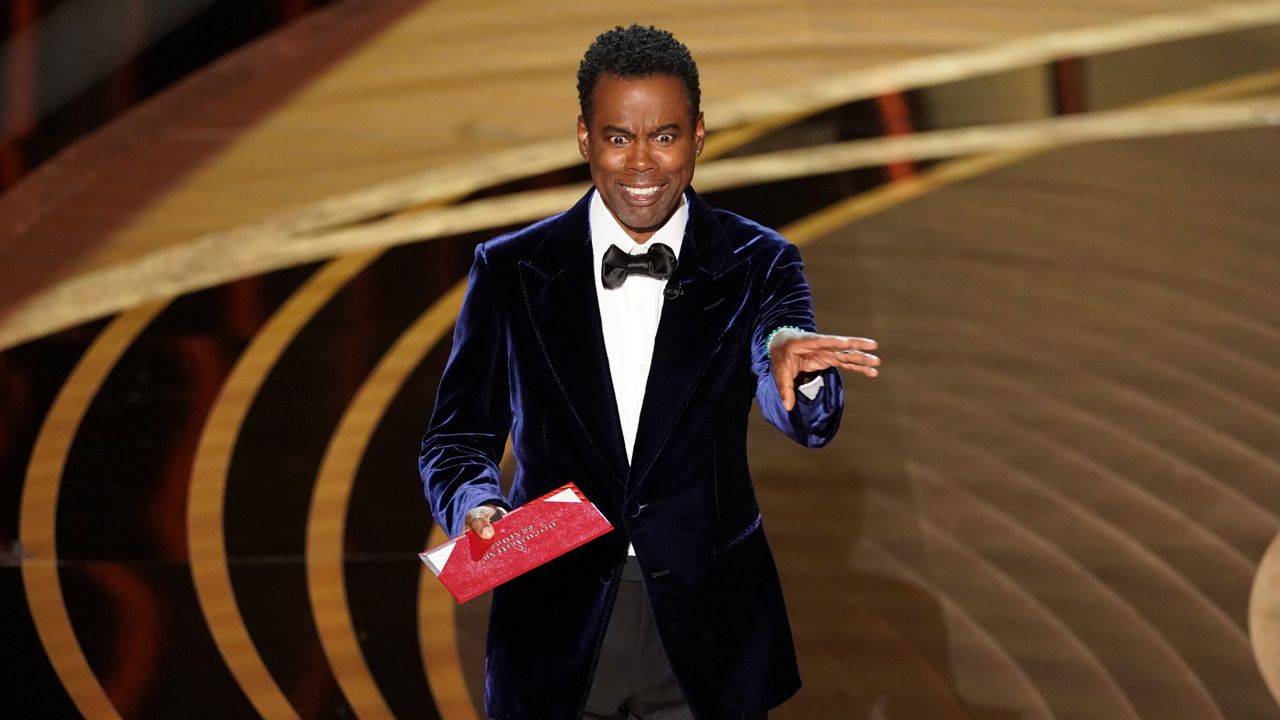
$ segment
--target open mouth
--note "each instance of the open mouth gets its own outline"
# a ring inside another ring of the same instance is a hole
[[[654,199],[664,185],[641,187],[620,185],[620,187],[629,200],[634,202],[641,203]]]

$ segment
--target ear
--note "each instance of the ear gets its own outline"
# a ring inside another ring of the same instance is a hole
[[[578,144],[580,153],[585,160],[588,156],[589,128],[584,117],[579,115],[577,119],[577,128]]]
[[[694,123],[694,133],[695,157],[702,153],[705,140],[705,134],[704,115],[700,111]]]

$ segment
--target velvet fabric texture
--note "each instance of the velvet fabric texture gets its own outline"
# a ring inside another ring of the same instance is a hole
[[[763,341],[779,325],[814,329],[811,299],[798,250],[773,231],[731,213],[712,208],[689,189],[690,217],[677,267],[667,286],[680,292],[664,302],[631,464],[627,461],[600,323],[588,223],[589,194],[566,212],[479,245],[419,466],[435,519],[453,537],[463,531],[466,510],[491,501],[514,508],[572,480],[600,509],[617,530],[495,589],[487,644],[486,711],[495,720],[569,720],[580,715],[630,543],[634,544],[661,637],[685,696],[700,719],[741,718],[759,714],[789,698],[801,685],[781,590],[748,470],[745,433],[753,396],[767,421],[804,446],[821,447],[836,434],[844,402],[839,372],[825,371],[825,387],[813,402],[798,394],[795,409],[785,412],[769,369]],[[518,468],[509,497],[502,498],[498,466],[509,431]]]

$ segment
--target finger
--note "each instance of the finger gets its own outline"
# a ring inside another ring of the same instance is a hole
[[[807,357],[801,365],[802,370],[806,372],[818,372],[830,368],[837,368],[841,370],[858,372],[871,377],[875,377],[879,374],[878,367],[881,363],[880,359],[876,356],[864,354],[854,355],[847,355],[843,353],[823,353],[823,354]]]
[[[879,357],[868,353],[836,353],[832,356],[834,361],[844,367],[856,366],[869,367],[878,367],[883,363]]]
[[[787,341],[788,349],[793,348],[802,352],[809,351],[864,351],[875,350],[878,346],[877,342],[867,338],[824,335],[811,335]]]
[[[467,519],[467,525],[470,530],[483,539],[489,539],[493,537],[494,533],[491,520],[495,512],[492,508],[486,507],[475,508],[468,512]]]
[[[854,369],[864,366],[872,367],[880,365],[880,359],[876,356],[867,353],[855,352],[848,353],[827,351],[807,356],[799,364],[800,370],[806,372],[816,372],[834,367],[845,369]]]
[[[821,342],[807,343],[796,342],[787,348],[787,354],[802,357],[813,355],[823,355],[830,354],[862,356],[870,354],[869,350],[874,350],[874,347],[865,348],[853,346],[851,342],[834,342],[825,341]]]
[[[861,373],[869,377],[877,377],[880,371],[878,367],[857,363],[841,363],[839,366],[842,370]]]
[[[874,367],[880,365],[881,361],[879,357],[869,353],[857,351],[849,351],[845,352],[838,352],[833,354],[833,359],[842,364],[856,364]]]
[[[857,364],[871,366],[877,366],[881,362],[878,356],[863,351],[838,351],[834,352],[828,351],[818,354],[823,360],[834,365]]]

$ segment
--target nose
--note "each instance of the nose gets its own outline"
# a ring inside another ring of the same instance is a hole
[[[649,143],[643,141],[639,141],[632,144],[628,155],[627,162],[628,169],[640,173],[645,173],[657,167]]]

